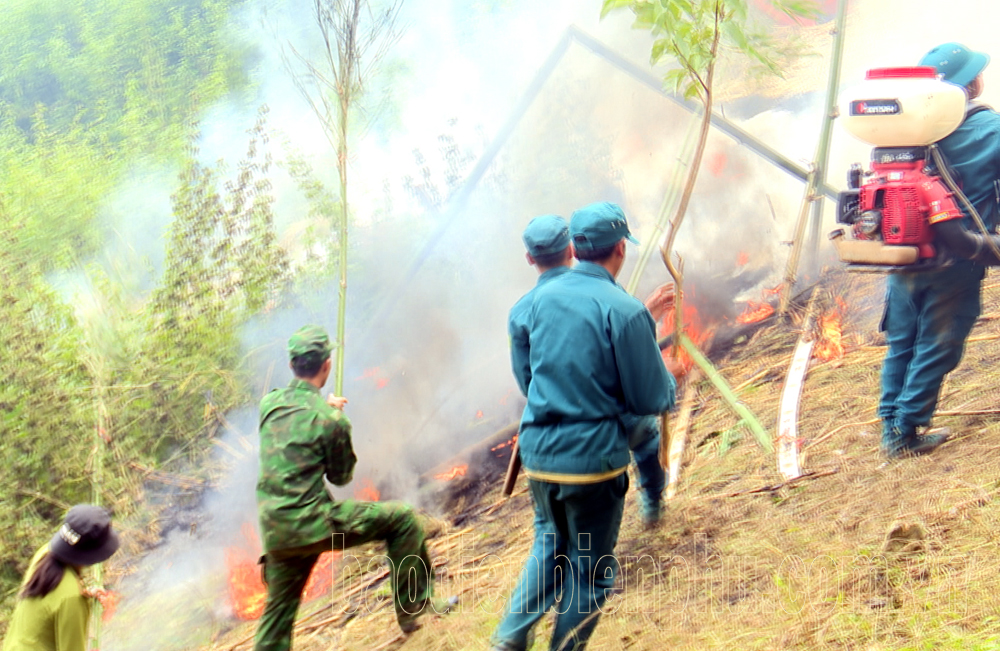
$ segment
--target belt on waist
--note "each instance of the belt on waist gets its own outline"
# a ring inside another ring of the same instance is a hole
[[[524,468],[526,476],[531,479],[553,483],[584,484],[597,483],[612,479],[622,474],[627,470],[627,466],[617,469],[599,473],[574,474],[568,473],[557,473],[531,470]]]

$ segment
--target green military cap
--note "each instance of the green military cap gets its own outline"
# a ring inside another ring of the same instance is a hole
[[[314,325],[305,325],[292,335],[288,342],[288,351],[291,359],[310,354],[317,354],[324,360],[330,356],[332,348],[328,334],[322,327]]]
[[[522,238],[528,253],[534,257],[558,253],[568,248],[570,239],[568,226],[564,218],[556,215],[543,215],[533,218],[524,230]]]
[[[637,240],[631,235],[626,218],[621,208],[616,204],[604,202],[591,204],[579,209],[572,214],[570,224],[570,236],[575,248],[584,251],[590,251],[611,247],[621,240],[626,239],[635,244],[639,244]]]
[[[952,42],[939,45],[926,54],[920,61],[920,65],[935,67],[937,73],[942,75],[945,81],[964,87],[968,86],[985,68],[990,60],[989,56],[983,53],[973,51],[961,44]]]

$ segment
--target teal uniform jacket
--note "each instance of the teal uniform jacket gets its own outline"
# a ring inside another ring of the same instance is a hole
[[[959,176],[963,192],[976,208],[990,231],[995,230],[997,223],[997,182],[1000,178],[1000,114],[992,110],[981,110],[969,115],[954,132],[937,143],[941,151]],[[965,216],[963,224],[967,230],[976,233],[981,231],[962,206]]]
[[[645,306],[618,286],[610,273],[597,264],[582,261],[574,270],[541,283],[532,293],[526,316],[530,331],[528,366],[513,364],[519,385],[527,388],[527,402],[522,419],[519,446],[525,473],[533,479],[566,483],[601,482],[624,471],[630,462],[629,446],[620,418],[621,414],[652,415],[671,409],[675,398],[675,381],[665,368],[656,344],[654,322]]]
[[[509,312],[508,327],[512,368],[522,394],[527,395],[528,387],[531,377],[529,353],[530,353],[529,337],[531,308],[534,298],[535,291],[546,283],[572,270],[569,266],[560,266],[547,270],[539,275],[536,286],[515,303]]]
[[[888,278],[886,305],[882,326],[887,338],[888,350],[882,367],[879,415],[883,422],[883,447],[892,453],[915,444],[916,428],[930,424],[945,376],[960,363],[966,340],[981,311],[980,291],[986,267],[970,260],[958,259],[951,266],[940,270],[911,273],[893,273]],[[990,109],[970,113],[956,130],[937,144],[958,176],[964,193],[980,214],[989,231],[997,225],[997,182],[1000,177],[1000,115]],[[962,206],[964,228],[974,233],[981,231]]]

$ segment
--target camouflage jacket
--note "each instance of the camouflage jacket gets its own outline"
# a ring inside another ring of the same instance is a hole
[[[331,535],[330,514],[336,506],[324,487],[323,474],[335,485],[345,485],[351,481],[356,458],[352,448],[350,422],[342,412],[328,405],[315,386],[296,378],[286,388],[273,390],[262,399],[260,406],[260,469],[257,487],[257,502],[265,552],[313,544]]]

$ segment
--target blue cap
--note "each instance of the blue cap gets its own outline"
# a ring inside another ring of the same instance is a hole
[[[523,233],[522,238],[528,253],[533,257],[548,255],[558,253],[564,250],[568,247],[570,240],[568,225],[564,218],[557,215],[542,215],[531,220]]]
[[[639,244],[637,240],[631,235],[624,212],[617,204],[604,202],[591,204],[579,209],[572,214],[570,225],[570,236],[575,248],[584,251],[589,251],[611,247],[621,240],[626,239],[634,244]]]
[[[922,58],[919,65],[934,67],[939,74],[943,75],[944,80],[955,85],[966,87],[983,71],[990,60],[989,56],[983,53],[975,52],[958,43],[947,43],[935,47]]]

